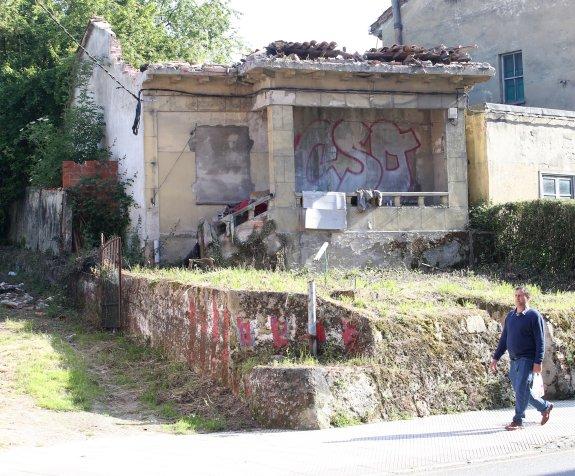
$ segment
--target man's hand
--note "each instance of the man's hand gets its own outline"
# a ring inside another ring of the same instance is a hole
[[[494,359],[492,359],[491,363],[489,367],[489,368],[493,373],[497,373],[497,367],[498,361]]]
[[[533,367],[532,372],[538,374],[540,374],[542,369],[542,365],[540,364],[534,364]]]

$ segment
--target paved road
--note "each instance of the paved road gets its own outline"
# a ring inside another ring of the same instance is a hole
[[[526,430],[506,433],[501,427],[511,419],[511,410],[486,411],[437,416],[407,421],[389,422],[345,428],[306,432],[278,431],[179,436],[162,434],[152,434],[139,437],[126,437],[91,439],[43,448],[19,448],[0,452],[0,475],[80,476],[85,475],[178,475],[182,474],[205,475],[245,474],[254,475],[362,475],[431,472],[453,474],[487,474],[500,473],[501,466],[508,469],[500,474],[575,474],[575,401],[557,402],[549,423],[542,427],[538,424],[539,414],[532,410],[528,412]]]

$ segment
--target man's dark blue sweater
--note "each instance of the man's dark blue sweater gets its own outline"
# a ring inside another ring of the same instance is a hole
[[[511,359],[515,359],[525,357],[533,360],[535,364],[539,364],[543,361],[545,342],[543,318],[539,312],[533,309],[528,309],[518,314],[516,309],[509,312],[505,320],[503,329],[498,346],[493,356],[494,360],[499,360],[507,349]]]

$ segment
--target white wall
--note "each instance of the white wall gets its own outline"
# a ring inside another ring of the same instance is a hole
[[[133,97],[123,90],[99,67],[95,65],[88,87],[96,103],[103,108],[106,125],[106,145],[111,148],[115,159],[119,159],[119,172],[122,179],[132,179],[133,183],[128,190],[137,204],[130,210],[131,228],[137,230],[141,241],[147,239],[144,194],[145,182],[144,159],[143,123],[137,136],[132,134],[132,127],[137,102]],[[93,21],[89,27],[84,40],[84,46],[89,53],[96,58],[128,89],[137,95],[142,83],[142,74],[121,60],[121,49],[109,24],[103,21]],[[86,54],[82,52],[81,59],[90,61]]]

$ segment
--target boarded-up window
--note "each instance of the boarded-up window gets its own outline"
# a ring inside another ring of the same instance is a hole
[[[248,127],[244,126],[198,126],[195,132],[193,142],[196,158],[196,180],[195,187],[197,204],[229,204],[238,202],[248,198],[253,189],[250,172],[250,150],[253,143],[250,139]]]

